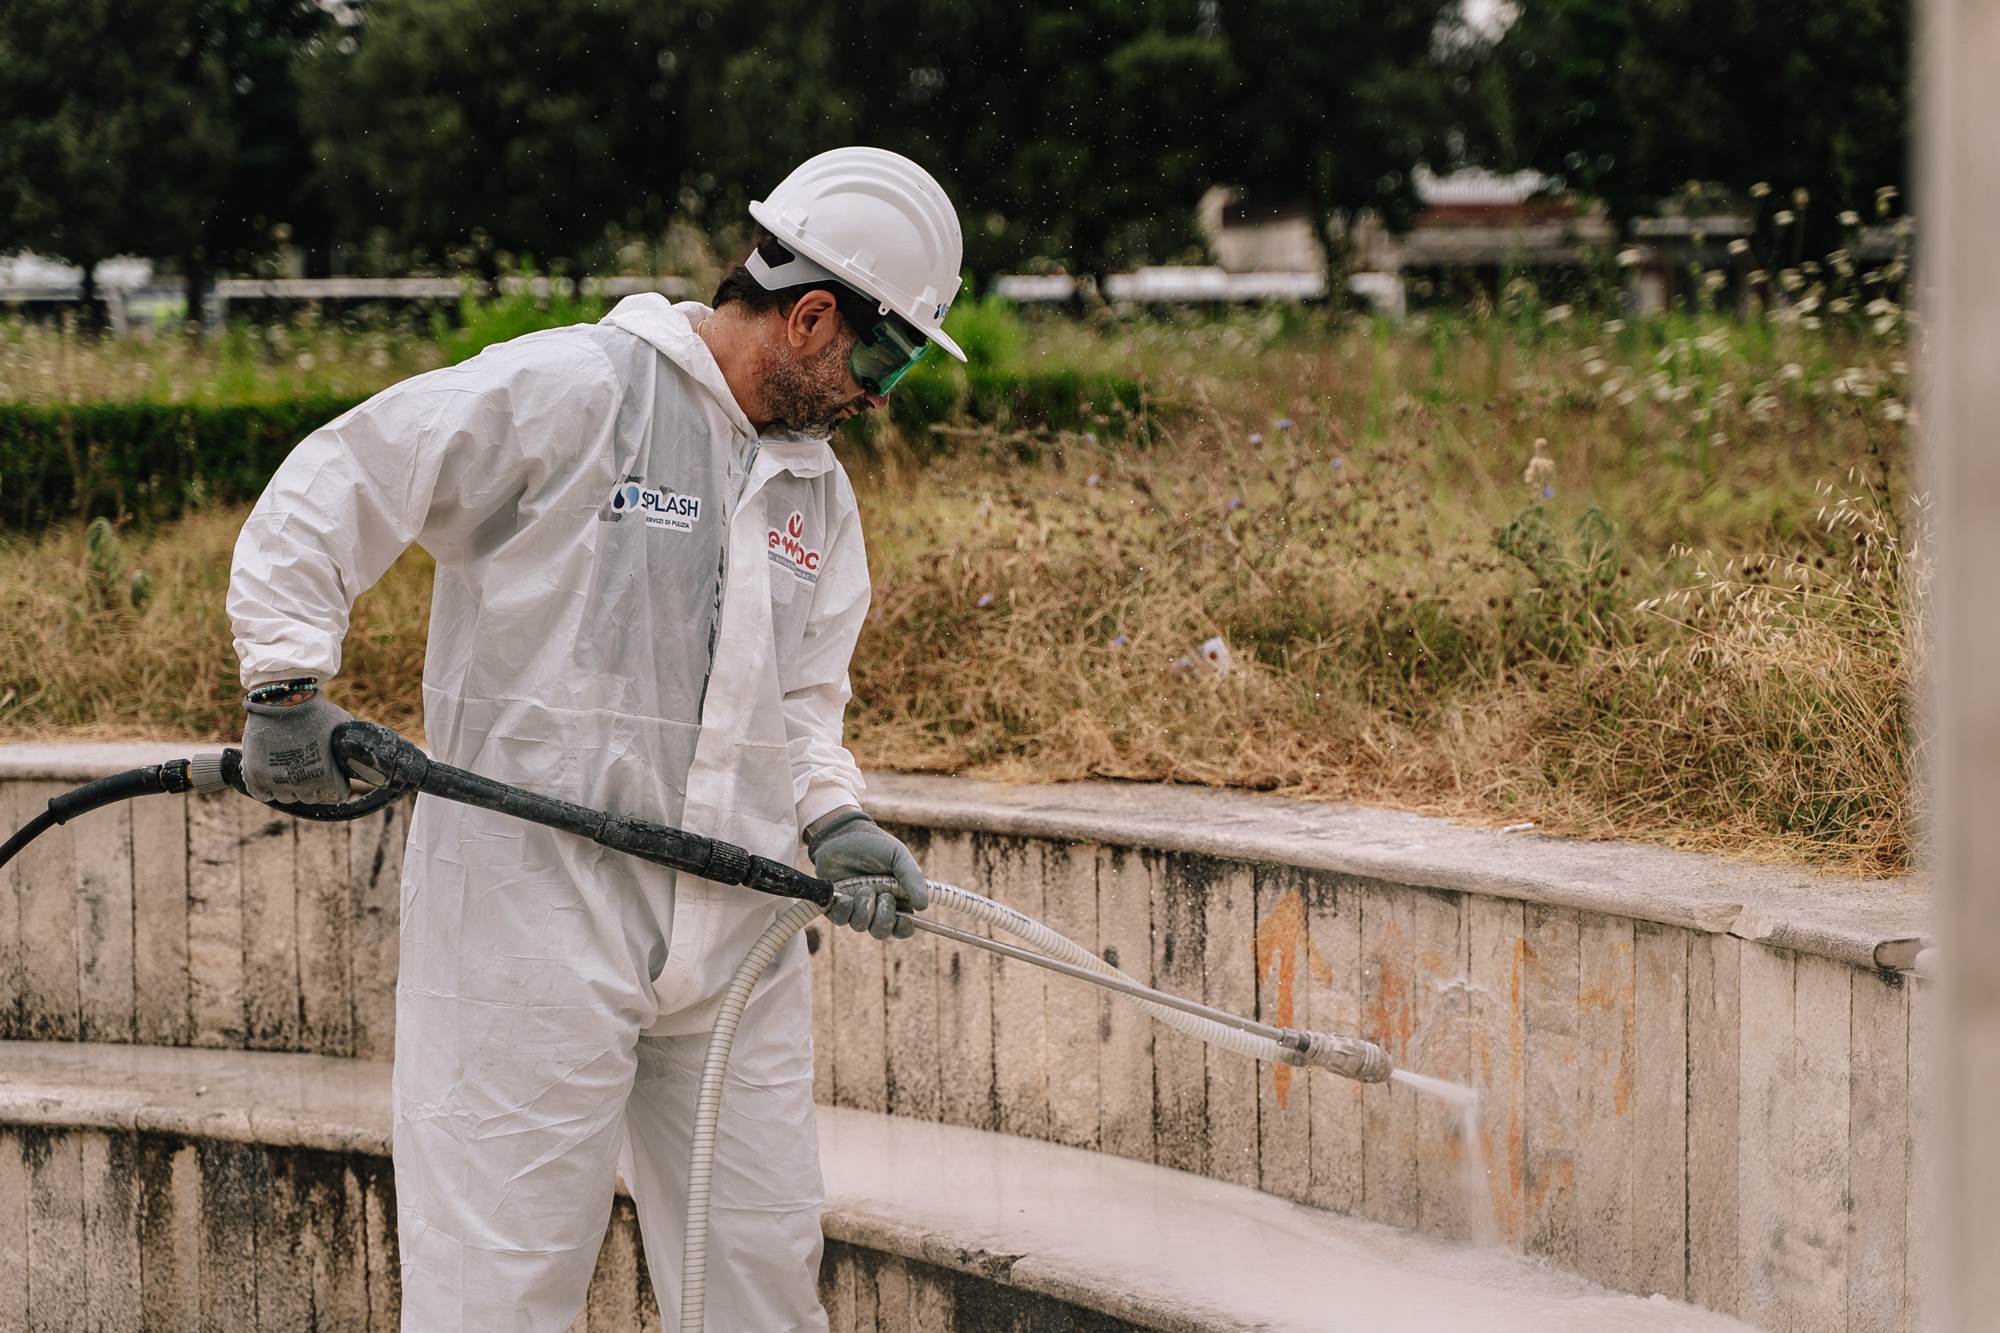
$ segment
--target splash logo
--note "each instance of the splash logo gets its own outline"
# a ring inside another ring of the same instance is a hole
[[[647,486],[639,476],[628,476],[613,487],[607,506],[599,517],[605,521],[617,522],[636,515],[649,527],[685,532],[691,531],[702,515],[700,497],[678,494],[665,487]]]
[[[771,561],[808,584],[816,584],[822,559],[822,551],[808,547],[804,541],[804,517],[801,511],[793,511],[788,518],[783,531],[774,528],[767,530],[767,553]]]

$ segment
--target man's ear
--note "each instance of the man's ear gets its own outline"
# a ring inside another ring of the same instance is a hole
[[[791,346],[802,355],[812,355],[839,336],[841,322],[837,305],[832,295],[824,290],[816,289],[807,292],[795,302],[786,323],[786,336]]]

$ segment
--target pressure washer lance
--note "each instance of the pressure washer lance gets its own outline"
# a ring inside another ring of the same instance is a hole
[[[621,816],[530,793],[433,760],[394,732],[369,722],[350,721],[335,729],[333,754],[349,776],[374,785],[372,792],[336,806],[267,802],[279,811],[315,821],[359,819],[415,790],[570,832],[629,855],[710,880],[797,900],[782,910],[745,956],[726,987],[704,1060],[693,1137],[683,1260],[681,1333],[703,1333],[709,1209],[715,1145],[726,1068],[735,1034],[756,982],[794,934],[825,911],[842,891],[826,881],[739,847],[651,821]],[[1040,922],[959,886],[930,882],[931,905],[960,913],[1023,944],[970,933],[920,916],[901,915],[919,930],[1063,974],[1124,995],[1160,1021],[1203,1041],[1263,1061],[1323,1069],[1367,1083],[1388,1079],[1392,1063],[1382,1047],[1355,1037],[1272,1026],[1148,987]],[[91,782],[50,799],[47,809],[0,846],[0,868],[47,829],[117,801],[150,794],[206,793],[229,787],[243,793],[240,751],[230,749],[144,767]],[[847,887],[893,887],[893,880],[846,880]]]

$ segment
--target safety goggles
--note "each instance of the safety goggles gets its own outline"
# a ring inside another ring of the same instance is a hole
[[[857,322],[858,337],[849,359],[849,367],[856,382],[870,395],[886,395],[922,358],[929,345],[928,339],[898,316],[886,314],[868,326]]]

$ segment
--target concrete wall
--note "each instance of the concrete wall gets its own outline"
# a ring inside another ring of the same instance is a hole
[[[1393,1084],[1367,1087],[1213,1053],[1095,990],[932,937],[890,946],[823,926],[813,929],[814,1014],[821,1101],[1041,1138],[1189,1170],[1330,1209],[1451,1236],[1472,1236],[1488,1210],[1502,1240],[1619,1289],[1684,1298],[1773,1329],[1901,1330],[1915,1326],[1912,1053],[1929,1017],[1928,989],[1908,974],[1855,964],[1886,947],[1800,918],[1795,897],[1779,922],[1750,902],[1723,914],[1668,903],[1653,916],[1596,911],[1497,873],[1490,892],[1466,875],[1448,889],[1413,850],[1404,883],[1379,856],[1368,873],[1024,831],[1021,817],[987,821],[1006,832],[957,827],[888,802],[931,876],[983,891],[1051,924],[1146,981],[1280,1024],[1357,1032],[1384,1043],[1401,1065],[1478,1086],[1486,1100],[1478,1140],[1468,1145],[1444,1107]],[[48,835],[0,886],[0,1036],[235,1047],[388,1057],[403,816],[393,812],[342,826],[293,824],[232,796],[138,800]],[[17,825],[67,779],[0,782],[0,824]],[[1468,1151],[1486,1162],[1485,1188],[1469,1198],[1459,1182]],[[1772,945],[1826,938],[1826,953]]]
[[[363,1152],[338,1152],[156,1134],[0,1125],[0,1329],[90,1328],[103,1333],[149,1330],[397,1330],[400,1298],[393,1183],[388,1160]],[[1132,1325],[983,1279],[832,1240],[821,1263],[821,1292],[833,1333],[936,1333],[944,1329],[1109,1331]],[[663,1322],[645,1267],[633,1205],[618,1196],[585,1306],[570,1333],[658,1333]]]

